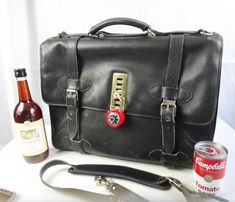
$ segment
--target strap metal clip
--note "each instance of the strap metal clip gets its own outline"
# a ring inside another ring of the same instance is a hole
[[[181,181],[173,177],[164,177],[168,180],[169,180],[170,183],[174,185],[174,186],[180,190],[181,189],[183,185]]]
[[[150,27],[148,27],[147,30],[149,34],[150,35],[155,37],[156,36],[157,36],[156,32],[157,34],[157,31]]]
[[[109,188],[112,183],[112,182],[106,179],[105,177],[101,176],[97,176],[95,177],[96,185],[99,186],[105,186],[109,191]]]
[[[123,186],[117,183],[112,182],[111,180],[107,180],[105,177],[101,176],[97,176],[96,175],[95,180],[98,186],[99,185],[104,185],[108,191],[109,191],[116,197],[114,200],[114,201],[121,202],[134,202],[132,201],[139,202],[149,202],[141,196],[137,194]]]
[[[176,105],[176,101],[174,100],[163,99],[163,102],[161,103],[160,110],[160,115],[164,114],[163,113],[163,108],[165,107],[169,109],[169,108],[173,108],[174,116],[176,115],[176,109],[177,109]]]

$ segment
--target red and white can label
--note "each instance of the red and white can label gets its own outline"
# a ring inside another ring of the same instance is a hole
[[[226,165],[226,157],[227,153],[223,151],[221,151],[216,147],[213,144],[209,146],[208,145],[204,148],[195,148],[193,169],[194,183],[195,189],[198,191],[207,193],[212,194],[221,194],[223,188]],[[221,157],[221,155],[225,157],[221,158],[216,158],[219,156]],[[207,152],[206,153],[206,155],[203,155],[203,152]],[[203,150],[201,153],[199,152]]]

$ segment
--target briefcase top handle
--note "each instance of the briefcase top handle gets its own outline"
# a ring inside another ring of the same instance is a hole
[[[112,18],[102,21],[99,23],[93,26],[90,30],[88,34],[90,35],[94,35],[98,33],[97,32],[106,27],[114,25],[126,25],[135,27],[141,29],[143,31],[147,31],[154,35],[156,31],[151,28],[147,23],[134,19],[121,17],[122,18]]]
[[[107,19],[93,26],[90,30],[88,34],[92,36],[93,36],[97,35],[100,30],[106,27],[114,25],[126,25],[135,27],[140,29],[144,32],[146,32],[150,35],[155,36],[162,36],[174,34],[199,34],[205,36],[213,36],[213,33],[205,30],[204,29],[200,29],[196,31],[183,31],[165,32],[161,32],[154,30],[151,26],[146,23],[135,19],[122,17],[116,17],[118,18],[113,18]]]

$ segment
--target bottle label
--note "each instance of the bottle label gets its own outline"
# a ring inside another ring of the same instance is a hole
[[[40,119],[34,122],[26,121],[23,123],[15,123],[15,125],[16,131],[21,143],[22,152],[24,156],[33,156],[38,155],[44,152],[48,149],[45,131],[43,119]]]

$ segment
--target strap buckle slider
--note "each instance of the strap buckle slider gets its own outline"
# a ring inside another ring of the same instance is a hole
[[[176,101],[174,100],[163,99],[163,102],[161,104],[160,109],[160,113],[161,117],[163,113],[163,108],[168,108],[166,109],[173,108],[174,116],[176,115],[176,109],[177,109],[176,105]]]

